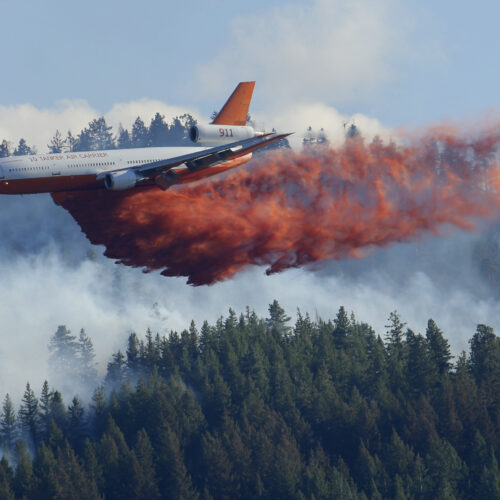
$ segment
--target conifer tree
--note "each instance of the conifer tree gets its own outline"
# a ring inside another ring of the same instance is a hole
[[[269,318],[266,319],[268,327],[271,329],[275,329],[280,334],[284,335],[289,334],[290,328],[287,324],[291,318],[287,316],[284,309],[280,305],[276,299],[269,306]]]
[[[31,495],[35,487],[35,478],[33,474],[32,461],[25,443],[23,440],[19,439],[16,444],[15,453],[17,466],[13,482],[13,488],[17,497],[20,498],[30,498]]]
[[[131,140],[131,147],[136,148],[141,148],[147,146],[148,138],[148,130],[143,122],[140,117],[137,117],[132,127]]]
[[[33,462],[33,471],[36,479],[34,497],[38,499],[47,499],[56,498],[58,493],[56,473],[57,461],[53,450],[48,446],[42,443],[38,450]]]
[[[2,407],[2,412],[0,418],[0,434],[2,446],[7,448],[11,451],[13,451],[17,436],[16,427],[16,417],[14,407],[9,394],[6,394]]]
[[[28,146],[24,138],[21,138],[16,149],[14,151],[13,155],[15,156],[30,155],[35,154],[35,153],[34,149]]]
[[[171,498],[177,500],[185,499],[196,500],[199,496],[193,485],[192,479],[186,467],[185,462],[180,446],[179,439],[166,422],[161,429],[158,453],[159,470],[163,472],[159,476],[160,491],[163,498]]]
[[[74,396],[72,401],[68,408],[67,416],[68,428],[68,435],[71,445],[78,451],[82,450],[85,433],[84,409],[78,397]]]
[[[57,457],[56,474],[56,482],[57,494],[56,498],[73,499],[98,499],[102,498],[98,491],[95,481],[88,477],[85,470],[82,466],[75,452],[67,442],[59,452]]]
[[[66,429],[66,411],[61,393],[55,389],[52,394],[50,400],[50,421],[52,421],[61,429]]]
[[[63,139],[62,135],[59,130],[56,130],[56,131],[50,142],[47,146],[49,150],[49,152],[54,154],[57,153],[61,153],[66,143],[67,142]]]
[[[429,319],[427,324],[426,337],[432,359],[436,365],[440,374],[448,372],[451,366],[450,362],[453,357],[451,354],[449,342],[445,339],[441,330],[437,326],[435,322],[431,319]]]
[[[187,135],[187,128],[181,119],[184,117],[175,117],[172,122],[169,128],[169,132],[168,137],[170,145],[181,145],[184,141]]]
[[[189,138],[189,131],[192,126],[196,124],[196,120],[188,113],[174,118],[169,126],[168,132],[167,145],[182,145],[188,142],[192,144]]]
[[[78,137],[77,143],[75,144],[74,151],[80,151],[105,150],[114,149],[115,145],[113,135],[111,131],[112,127],[107,125],[104,116],[93,120],[89,123],[88,127],[82,130]]]
[[[66,326],[60,325],[55,333],[51,338],[48,345],[49,353],[49,366],[51,379],[56,381],[63,391],[68,392],[73,391],[75,386],[80,383],[80,369],[81,365],[79,357],[79,345],[76,338]]]
[[[38,400],[28,381],[23,397],[19,412],[19,418],[23,432],[29,437],[35,446],[38,444],[39,432],[39,415]]]
[[[1,142],[0,147],[0,158],[3,157],[8,157],[10,154],[10,149],[8,141],[5,140],[5,139]]]
[[[84,329],[81,329],[77,346],[77,354],[79,362],[79,370],[82,383],[94,387],[97,382],[97,376],[94,347],[91,339],[89,338]]]
[[[120,123],[118,130],[117,147],[120,149],[126,149],[132,147],[131,139],[128,130],[123,128],[121,124]]]
[[[405,355],[404,350],[405,346],[403,340],[403,331],[405,326],[396,310],[390,313],[389,320],[389,324],[385,326],[388,328],[386,335],[386,347],[389,360],[388,367],[388,372],[392,389],[395,391],[405,385],[404,369]]]
[[[39,402],[40,418],[40,431],[43,438],[47,437],[49,430],[51,418],[51,403],[52,393],[49,388],[47,380],[45,380],[43,384]]]
[[[490,447],[488,459],[482,469],[479,479],[479,483],[474,493],[476,500],[487,500],[500,498],[500,471],[496,457],[493,448]]]
[[[14,492],[12,488],[13,484],[13,476],[12,469],[4,456],[0,461],[0,497],[4,500],[16,500]]]
[[[96,388],[93,394],[91,404],[90,402],[90,407],[92,411],[93,429],[97,435],[101,435],[105,425],[106,419],[106,399],[103,386],[101,385]]]
[[[67,131],[67,136],[65,140],[65,144],[68,149],[69,152],[77,151],[76,150],[78,142],[78,139],[73,136],[71,132],[72,131]]]
[[[385,326],[388,328],[386,335],[387,350],[388,350],[390,356],[400,356],[403,348],[403,331],[406,324],[401,321],[399,313],[396,311],[392,311],[389,316],[389,324]]]
[[[159,147],[168,145],[168,140],[169,128],[162,115],[157,112],[154,117],[151,121],[148,132],[148,146]]]
[[[107,366],[106,383],[112,387],[117,387],[125,380],[126,372],[125,368],[126,368],[125,358],[122,352],[119,350],[117,353],[113,354],[112,359]]]
[[[344,346],[348,335],[350,326],[351,326],[350,321],[344,307],[341,305],[334,320],[335,327],[333,331],[333,336],[338,347]]]
[[[137,464],[135,471],[134,484],[134,493],[137,498],[145,498],[153,500],[160,497],[153,459],[153,449],[147,432],[142,428],[138,433],[136,443],[132,452]]]
[[[500,374],[500,347],[499,340],[491,327],[482,324],[478,325],[475,333],[470,342],[471,349],[470,358],[470,362],[471,372],[479,383],[494,376],[496,379]]]
[[[428,348],[427,343],[423,336],[419,334],[415,334],[412,330],[408,329],[406,333],[406,341],[408,349],[408,358],[406,367],[408,384],[411,388],[413,393],[416,394],[429,390],[437,373],[437,369],[433,364],[431,360]]]
[[[207,432],[202,436],[202,450],[204,461],[207,467],[206,480],[209,492],[216,498],[229,498],[234,494],[238,495],[239,493],[235,488],[235,482],[234,465],[231,461],[218,436]]]
[[[130,378],[137,376],[140,366],[140,352],[139,348],[140,344],[137,336],[135,332],[132,332],[128,338],[128,345],[126,353],[127,360],[126,362],[127,366],[127,370]]]

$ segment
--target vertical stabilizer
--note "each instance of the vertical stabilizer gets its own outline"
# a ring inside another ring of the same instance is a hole
[[[212,123],[214,124],[227,125],[238,125],[245,126],[250,103],[255,85],[255,81],[249,82],[240,82],[216,117]]]

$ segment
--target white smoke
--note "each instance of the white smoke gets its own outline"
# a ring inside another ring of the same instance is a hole
[[[479,235],[460,233],[443,238],[433,237],[426,241],[399,245],[377,251],[366,259],[337,262],[315,270],[308,269],[292,270],[273,276],[266,276],[263,268],[249,269],[232,279],[212,286],[194,288],[186,285],[183,278],[165,278],[156,273],[144,274],[140,270],[118,265],[102,256],[102,247],[92,247],[81,233],[77,225],[63,209],[54,205],[48,195],[0,198],[0,318],[0,377],[3,393],[8,392],[18,400],[27,380],[37,389],[49,374],[47,343],[60,324],[65,324],[76,336],[82,327],[92,339],[98,355],[99,369],[102,375],[112,352],[125,348],[128,334],[133,331],[142,336],[148,327],[162,335],[171,331],[187,328],[192,318],[200,325],[205,318],[213,322],[231,307],[241,313],[248,305],[265,317],[269,303],[276,297],[293,317],[297,307],[315,317],[332,318],[341,304],[375,328],[378,334],[384,336],[387,317],[396,308],[411,328],[423,333],[428,318],[432,317],[450,339],[455,353],[465,348],[478,323],[488,323],[499,332],[498,301],[479,275],[471,252]],[[56,388],[58,380],[48,380]]]
[[[300,149],[307,127],[314,127],[312,131],[313,135],[317,136],[321,128],[332,146],[338,146],[343,142],[350,126],[354,125],[363,135],[366,140],[370,140],[377,135],[384,139],[391,139],[391,131],[378,120],[360,113],[350,115],[340,112],[335,108],[324,103],[317,102],[307,103],[303,102],[291,105],[286,108],[276,112],[257,115],[257,125],[259,120],[263,120],[265,130],[275,129],[280,132],[294,132],[288,139],[294,149]]]

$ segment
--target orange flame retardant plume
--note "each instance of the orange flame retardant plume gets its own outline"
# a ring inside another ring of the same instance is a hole
[[[255,81],[239,83],[214,120],[212,124],[237,125],[245,126],[253,91],[255,86]]]
[[[160,269],[165,276],[186,276],[192,285],[209,284],[226,279],[250,265],[266,265],[268,274],[323,261],[363,256],[372,248],[415,239],[429,232],[436,234],[446,225],[471,230],[479,218],[491,218],[500,215],[499,167],[496,156],[500,135],[499,127],[466,139],[442,128],[418,139],[406,140],[406,145],[388,144],[376,139],[369,144],[358,138],[350,139],[339,149],[319,149],[313,152],[276,154],[269,155],[227,175],[172,189],[164,192],[156,188],[137,189],[124,192],[75,192],[52,196],[72,214],[92,243],[106,245],[105,255],[123,264],[144,268],[145,272]]]

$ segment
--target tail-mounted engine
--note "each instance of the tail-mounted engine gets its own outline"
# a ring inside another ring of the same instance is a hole
[[[208,125],[195,125],[190,128],[189,135],[192,142],[204,145],[219,145],[246,139],[261,135],[261,133],[257,132],[250,126],[220,125],[210,124]]]

